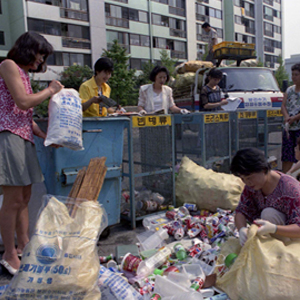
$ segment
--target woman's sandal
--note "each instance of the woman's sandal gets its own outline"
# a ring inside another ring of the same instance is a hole
[[[18,271],[18,270],[12,267],[6,260],[2,259],[0,262],[1,265],[4,266],[11,275],[15,275]]]

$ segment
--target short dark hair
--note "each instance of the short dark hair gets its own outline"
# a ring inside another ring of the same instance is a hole
[[[296,71],[300,72],[300,63],[298,63],[294,64],[291,68],[291,72],[292,71],[298,70]]]
[[[260,150],[256,148],[246,148],[238,151],[232,160],[230,169],[233,174],[237,176],[244,175],[249,175],[253,173],[258,173],[263,171],[267,174],[271,169],[270,165],[265,157],[264,153]]]
[[[155,82],[155,79],[158,73],[163,72],[165,72],[167,76],[167,82],[169,81],[170,77],[169,72],[167,68],[163,66],[157,66],[155,67],[154,67],[149,76],[149,79],[153,82]]]
[[[7,54],[7,58],[13,60],[17,64],[27,66],[35,62],[37,53],[38,54],[44,55],[44,62],[40,64],[37,70],[28,70],[31,72],[45,72],[47,68],[46,61],[48,56],[53,53],[53,48],[51,44],[41,35],[35,32],[28,31],[21,35],[16,41],[14,45]]]
[[[96,72],[106,71],[112,73],[113,71],[113,63],[111,59],[107,57],[102,57],[98,59],[94,65],[94,73],[96,76]]]
[[[220,79],[222,79],[223,73],[221,70],[214,68],[213,68],[208,72],[207,76],[209,76],[213,78]]]
[[[201,27],[204,28],[206,28],[211,27],[209,23],[208,22],[204,22],[206,23],[203,23]]]

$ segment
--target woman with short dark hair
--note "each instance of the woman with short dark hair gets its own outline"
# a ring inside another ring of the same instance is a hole
[[[292,177],[277,171],[271,169],[265,157],[263,152],[255,148],[247,148],[238,151],[234,157],[231,164],[231,170],[233,174],[240,177],[245,184],[236,212],[235,221],[236,226],[239,231],[241,245],[243,246],[247,240],[247,221],[261,226],[256,233],[260,235],[271,234],[276,234],[277,237],[300,238],[300,186],[298,181]]]
[[[59,91],[63,87],[58,81],[54,80],[50,83],[48,87],[33,95],[28,72],[37,72],[46,70],[46,59],[53,52],[53,48],[43,36],[33,32],[27,32],[20,36],[12,48],[8,53],[7,58],[0,65],[0,167],[0,184],[3,190],[3,204],[0,211],[0,225],[2,238],[5,250],[0,262],[13,276],[20,267],[20,261],[18,257],[22,252],[29,240],[28,231],[28,204],[31,194],[31,187],[33,183],[38,183],[43,181],[43,176],[38,161],[34,144],[33,134],[45,139],[46,135],[33,120],[33,108]],[[17,235],[18,248],[15,250],[15,232]]]
[[[170,76],[167,68],[163,66],[156,66],[151,72],[149,78],[154,84],[150,84],[144,85],[140,87],[139,95],[138,110],[141,114],[152,113],[163,110],[164,114],[168,114],[169,109],[173,113],[181,113],[185,114],[190,112],[186,109],[181,109],[175,105],[174,100],[172,94],[172,89],[164,84],[169,81]]]
[[[106,107],[102,105],[102,101],[101,96],[110,97],[111,89],[107,82],[111,76],[113,71],[113,64],[112,60],[106,57],[103,57],[98,59],[94,65],[94,76],[80,85],[79,94],[82,101],[83,117],[102,117],[107,116],[108,111]]]

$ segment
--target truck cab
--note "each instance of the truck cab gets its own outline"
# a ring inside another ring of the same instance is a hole
[[[244,108],[245,109],[268,109],[277,107],[280,108],[283,99],[283,95],[279,88],[276,80],[271,70],[266,68],[254,67],[228,67],[226,68],[219,68],[223,73],[223,77],[219,85],[223,92],[223,97],[228,96],[231,98],[240,98],[242,101],[238,107],[238,109]]]
[[[254,110],[263,109],[280,108],[283,100],[283,94],[280,90],[277,82],[271,70],[267,68],[255,67],[221,67],[219,68],[223,73],[223,77],[219,84],[222,91],[222,98],[239,98],[242,100],[237,109],[243,109]],[[201,89],[198,86],[198,75],[204,72],[202,86],[205,86],[205,80],[209,71],[209,70],[204,71],[202,68],[196,71],[195,84],[193,91],[191,107],[192,110],[199,110],[200,92]]]

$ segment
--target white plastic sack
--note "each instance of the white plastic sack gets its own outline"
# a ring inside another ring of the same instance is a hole
[[[100,268],[98,284],[101,290],[102,296],[101,300],[143,300],[143,298],[124,278],[117,274],[111,271],[103,266],[100,266]]]
[[[65,204],[67,197],[61,197],[62,202],[50,194],[43,197],[46,204],[42,210],[37,222],[35,232],[24,249],[20,268],[17,274],[13,278],[2,297],[7,300],[24,299],[41,299],[96,300],[101,299],[101,293],[97,283],[100,266],[96,246],[100,233],[107,225],[107,216],[105,210],[97,202],[84,200],[75,202],[76,213],[74,218],[69,215],[69,209]],[[74,199],[71,199],[68,203],[74,204]]]
[[[83,150],[82,139],[82,109],[81,100],[78,92],[74,89],[62,89],[61,91],[51,97],[49,104],[49,119],[47,135],[44,144],[46,146],[53,144],[61,145],[61,146],[69,148],[73,150]]]

